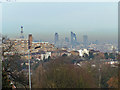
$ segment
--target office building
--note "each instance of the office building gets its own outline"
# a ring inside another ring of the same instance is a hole
[[[67,37],[65,37],[65,42],[69,42],[69,38]]]
[[[71,44],[72,46],[76,45],[77,41],[76,34],[72,32],[71,33]]]
[[[55,44],[59,41],[59,37],[58,33],[55,33],[54,44]]]

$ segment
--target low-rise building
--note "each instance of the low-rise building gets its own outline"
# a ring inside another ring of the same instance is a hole
[[[85,49],[80,49],[79,51],[78,49],[79,55],[80,57],[81,55],[81,57],[85,55],[83,54],[87,54],[89,57],[89,50]]]
[[[77,51],[71,51],[71,55],[75,56],[79,56],[79,52]]]

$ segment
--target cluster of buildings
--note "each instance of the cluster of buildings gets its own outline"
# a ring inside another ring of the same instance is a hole
[[[23,37],[19,39],[13,39],[7,40],[8,45],[9,44],[12,43],[15,50],[16,50],[18,51],[7,52],[3,53],[7,55],[8,54],[14,54],[15,52],[19,52],[22,56],[24,58],[28,59],[28,50],[30,50],[30,56],[31,60],[33,58],[40,60],[48,59],[49,57],[51,58],[55,58],[61,56],[65,54],[68,56],[72,55],[75,56],[81,56],[81,58],[84,54],[85,53],[89,55],[89,51],[87,49],[75,50],[69,50],[66,48],[58,48],[54,46],[55,45],[48,43],[50,42],[33,42],[32,38],[32,34],[29,34],[28,39],[24,39]]]
[[[115,46],[111,44],[97,44],[99,45],[95,44],[91,44],[87,46],[90,48],[88,49],[100,50],[98,51],[105,52],[113,52],[113,51],[117,52],[118,50],[117,51],[117,46]]]
[[[84,49],[85,48],[91,50],[91,49],[98,50],[102,52],[112,52],[113,50],[113,49],[117,51],[118,50],[117,46],[118,48],[117,44],[113,44],[115,45],[108,43],[101,43],[97,40],[93,41],[92,42],[88,41],[88,36],[87,35],[83,35],[83,41],[82,42],[78,42],[77,39],[77,37],[75,33],[73,32],[71,32],[70,39],[70,41],[68,37],[65,37],[65,40],[60,41],[59,36],[59,34],[57,33],[55,33],[54,41],[54,45],[57,47],[62,48],[62,47],[66,47],[72,50],[72,49],[76,49],[76,50],[80,49]]]
[[[60,42],[59,35],[58,33],[55,33],[54,42],[55,46],[60,47],[65,47],[72,48],[76,48],[79,44],[80,46],[80,44],[77,40],[77,38],[76,33],[75,33],[71,31],[71,32],[70,38],[71,37],[70,41],[68,37],[65,37],[65,40]],[[82,48],[87,48],[88,44],[88,36],[87,35],[83,35],[83,42],[81,44],[83,44]],[[61,43],[62,42],[64,43]]]
[[[71,39],[70,41],[68,37],[65,37],[65,40],[60,42],[59,38],[59,34],[57,33],[55,33],[54,43],[56,47],[72,47],[73,48],[78,44],[76,34],[73,32],[71,32]]]
[[[5,47],[3,48],[6,48],[11,45],[12,45],[13,49],[12,51],[8,52],[9,51],[4,52],[5,55],[9,55],[13,54],[12,55],[16,53],[17,52],[19,52],[22,56],[22,58],[28,59],[28,50],[30,50],[30,59],[35,59],[33,58],[40,60],[48,59],[49,57],[51,58],[55,58],[61,56],[65,54],[68,56],[72,55],[76,56],[80,56],[82,57],[84,53],[89,54],[87,50],[88,49],[81,50],[83,49],[76,51],[78,50],[68,50],[68,48],[57,48],[55,45],[48,42],[35,42],[34,43],[32,34],[30,34],[28,35],[28,39],[25,39],[23,33],[23,26],[21,26],[21,31],[20,38],[18,39],[10,39],[6,40],[6,44],[2,45]],[[71,40],[72,44],[75,44],[77,42],[76,35],[75,33],[71,32]],[[58,33],[55,33],[55,43],[56,45],[59,40],[59,38]],[[69,40],[66,36],[66,41],[69,42]]]
[[[18,53],[19,52],[23,57],[28,58],[28,50],[30,50],[30,55],[31,53],[30,58],[37,56],[36,57],[36,58],[40,58],[42,61],[44,57],[45,59],[49,57],[47,56],[51,56],[51,52],[49,51],[54,51],[55,50],[55,46],[54,45],[47,42],[33,42],[32,39],[32,34],[29,34],[28,39],[21,38],[19,39],[13,39],[7,40],[8,43],[12,43],[15,50],[15,51],[14,51],[7,53],[9,52],[5,52],[5,54],[14,54],[16,52],[16,49]]]
[[[35,42],[34,43],[32,34],[30,34],[28,35],[28,39],[25,39],[23,33],[23,26],[21,26],[21,34],[19,39],[11,39],[7,41],[8,44],[13,43],[14,50],[15,49],[18,51],[10,52],[5,52],[5,54],[15,54],[13,53],[17,52],[21,53],[22,57],[28,59],[28,50],[30,50],[30,55],[31,53],[30,57],[31,59],[33,58],[37,58],[35,59],[42,60],[50,58],[48,57],[55,58],[61,56],[64,54],[66,54],[68,56],[72,55],[77,56],[83,57],[85,53],[86,54],[89,56],[89,51],[93,49],[96,50],[98,49],[96,44],[90,44],[89,46],[88,41],[88,36],[86,35],[83,36],[83,45],[81,45],[81,47],[77,47],[78,44],[76,34],[72,32],[71,33],[71,40],[70,42],[69,38],[65,37],[65,42],[67,42],[63,44],[66,44],[66,47],[57,47],[58,44],[59,46],[59,37],[58,33],[55,33],[55,39],[54,37],[55,41],[54,44],[52,44],[48,42]],[[107,45],[112,48],[108,48],[112,50],[114,47],[110,45]],[[69,43],[72,48],[72,50],[70,47],[69,49]],[[104,49],[103,46],[101,46],[103,50]],[[74,48],[74,46],[76,47],[78,48]],[[81,48],[82,46],[84,48]],[[100,47],[99,45],[98,47]],[[87,49],[88,48],[90,49]]]

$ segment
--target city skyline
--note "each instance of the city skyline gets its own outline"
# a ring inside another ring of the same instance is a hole
[[[10,36],[8,37],[18,38],[20,35],[20,28],[21,24],[23,26],[24,36],[27,37],[29,33],[32,33],[34,38],[35,39],[53,41],[54,39],[54,33],[56,32],[59,34],[60,38],[64,39],[66,37],[70,38],[70,32],[72,31],[76,33],[77,39],[79,41],[81,41],[83,35],[87,35],[91,41],[94,40],[104,41],[105,40],[110,40],[112,41],[117,40],[117,15],[117,3],[94,3],[90,2],[92,3],[9,3],[5,3],[1,6],[3,6],[2,15],[3,13],[3,34]],[[106,35],[107,33],[107,37]]]

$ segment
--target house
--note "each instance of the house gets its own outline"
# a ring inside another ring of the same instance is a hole
[[[78,49],[79,55],[79,56],[83,57],[85,53],[86,54],[89,56],[89,50],[85,49],[80,49],[79,51]]]
[[[75,56],[79,56],[79,52],[77,51],[71,51],[71,53],[70,51],[71,55]]]

